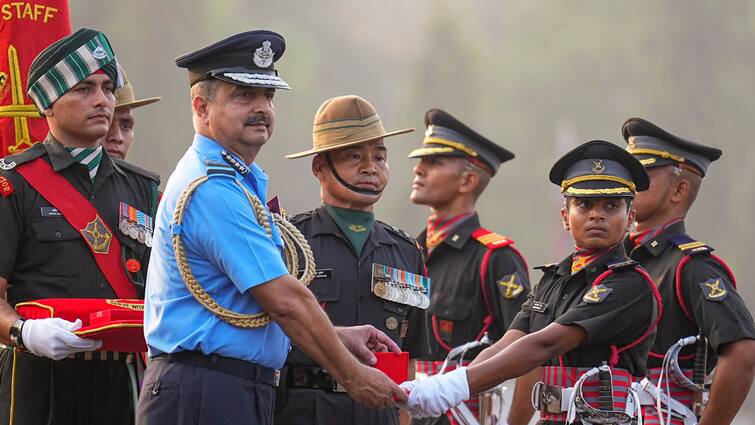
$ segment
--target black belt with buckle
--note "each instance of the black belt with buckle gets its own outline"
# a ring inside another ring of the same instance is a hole
[[[175,363],[183,363],[207,369],[221,372],[243,378],[256,382],[272,386],[278,386],[280,377],[280,371],[243,360],[223,356],[215,354],[208,355],[198,351],[184,351],[170,354],[163,354],[151,359],[154,361],[165,361]]]
[[[287,388],[316,389],[333,392],[346,392],[346,390],[323,368],[315,366],[292,366],[286,368],[285,375],[285,384]]]

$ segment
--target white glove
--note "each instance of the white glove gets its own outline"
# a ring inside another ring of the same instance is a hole
[[[64,358],[70,354],[78,352],[96,350],[102,346],[102,341],[81,338],[71,332],[83,327],[80,318],[73,322],[58,318],[48,318],[46,319],[31,319],[24,322],[22,330],[22,340],[25,347],[32,353],[38,356],[59,360]]]
[[[419,419],[440,416],[448,410],[469,398],[469,389],[467,378],[466,367],[461,367],[442,375],[435,375],[427,379],[405,382],[400,385],[403,389],[410,391],[409,398],[407,402],[407,409],[412,417]]]

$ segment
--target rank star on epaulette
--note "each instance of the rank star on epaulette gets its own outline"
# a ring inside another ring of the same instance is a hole
[[[521,280],[516,273],[512,273],[503,277],[497,282],[500,288],[505,299],[512,299],[516,297],[523,292],[524,287],[520,282]]]
[[[594,304],[601,303],[613,292],[613,288],[606,288],[603,284],[594,286],[583,296],[583,300],[585,303]]]
[[[724,300],[728,292],[724,286],[720,278],[712,278],[704,282],[700,282],[699,285],[706,299],[710,301],[720,302]]]

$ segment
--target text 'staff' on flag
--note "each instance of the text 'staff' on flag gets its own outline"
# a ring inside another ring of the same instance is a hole
[[[44,139],[48,130],[45,119],[41,117],[26,93],[26,84],[28,70],[35,56],[50,44],[71,33],[68,0],[42,0],[26,1],[0,0],[0,158],[17,153],[29,147],[33,143]]]

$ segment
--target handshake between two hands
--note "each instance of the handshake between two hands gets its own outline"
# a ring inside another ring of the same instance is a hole
[[[399,406],[406,409],[412,417],[417,419],[441,416],[448,410],[460,404],[470,396],[466,367],[461,367],[442,375],[434,375],[426,379],[403,382],[400,386],[408,395],[408,400],[404,403],[398,403]]]

